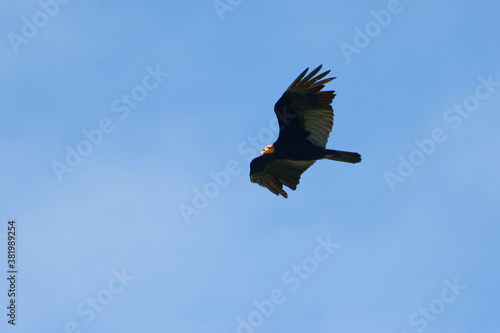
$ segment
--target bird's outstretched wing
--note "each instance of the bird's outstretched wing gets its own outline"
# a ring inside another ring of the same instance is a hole
[[[283,159],[275,159],[265,155],[255,159],[252,163],[250,176],[251,182],[256,183],[267,188],[276,195],[281,195],[286,198],[288,197],[287,193],[283,190],[283,185],[285,185],[294,191],[299,183],[299,181],[302,173],[304,172],[317,161],[313,160],[309,161],[302,161]]]
[[[306,139],[319,147],[325,148],[330,133],[332,129],[334,113],[330,104],[335,96],[335,91],[321,91],[326,83],[336,78],[323,78],[331,72],[329,70],[317,75],[323,65],[320,65],[306,76],[308,68],[301,73],[288,88],[275,105],[275,112],[277,116],[280,127],[279,137],[277,142],[291,143]]]

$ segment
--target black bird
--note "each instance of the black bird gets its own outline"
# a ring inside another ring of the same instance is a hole
[[[287,194],[283,189],[283,184],[295,191],[302,173],[320,159],[327,159],[352,163],[357,163],[361,161],[361,156],[357,153],[336,150],[326,149],[328,138],[333,126],[333,111],[331,104],[335,96],[335,91],[322,91],[326,83],[336,78],[323,78],[331,72],[329,70],[317,75],[322,67],[322,64],[307,75],[308,68],[302,72],[288,88],[275,105],[274,109],[280,128],[278,140],[273,144],[266,146],[261,152],[261,156],[253,159],[250,165],[250,177],[251,181],[269,189],[273,193],[288,198]]]

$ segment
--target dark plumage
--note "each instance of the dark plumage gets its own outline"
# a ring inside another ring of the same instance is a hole
[[[308,68],[300,74],[285,92],[276,104],[274,110],[278,119],[280,130],[278,140],[272,145],[266,146],[261,153],[262,156],[255,158],[250,165],[250,177],[251,181],[267,188],[275,194],[287,198],[287,194],[283,189],[283,184],[295,191],[301,175],[305,171],[319,159],[327,159],[352,163],[357,163],[361,161],[361,156],[357,153],[326,149],[328,138],[333,126],[333,111],[331,104],[335,96],[335,91],[321,91],[327,83],[335,78],[323,78],[331,72],[327,71],[317,75],[323,65],[321,65],[307,75]]]

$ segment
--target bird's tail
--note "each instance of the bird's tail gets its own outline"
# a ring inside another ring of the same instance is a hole
[[[345,162],[352,163],[357,163],[361,161],[361,155],[357,153],[335,150],[325,149],[324,153],[323,158],[332,160]]]

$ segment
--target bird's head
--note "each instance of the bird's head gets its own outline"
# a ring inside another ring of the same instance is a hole
[[[267,154],[273,154],[274,152],[274,145],[272,144],[265,146],[261,152],[260,154],[262,155]]]

